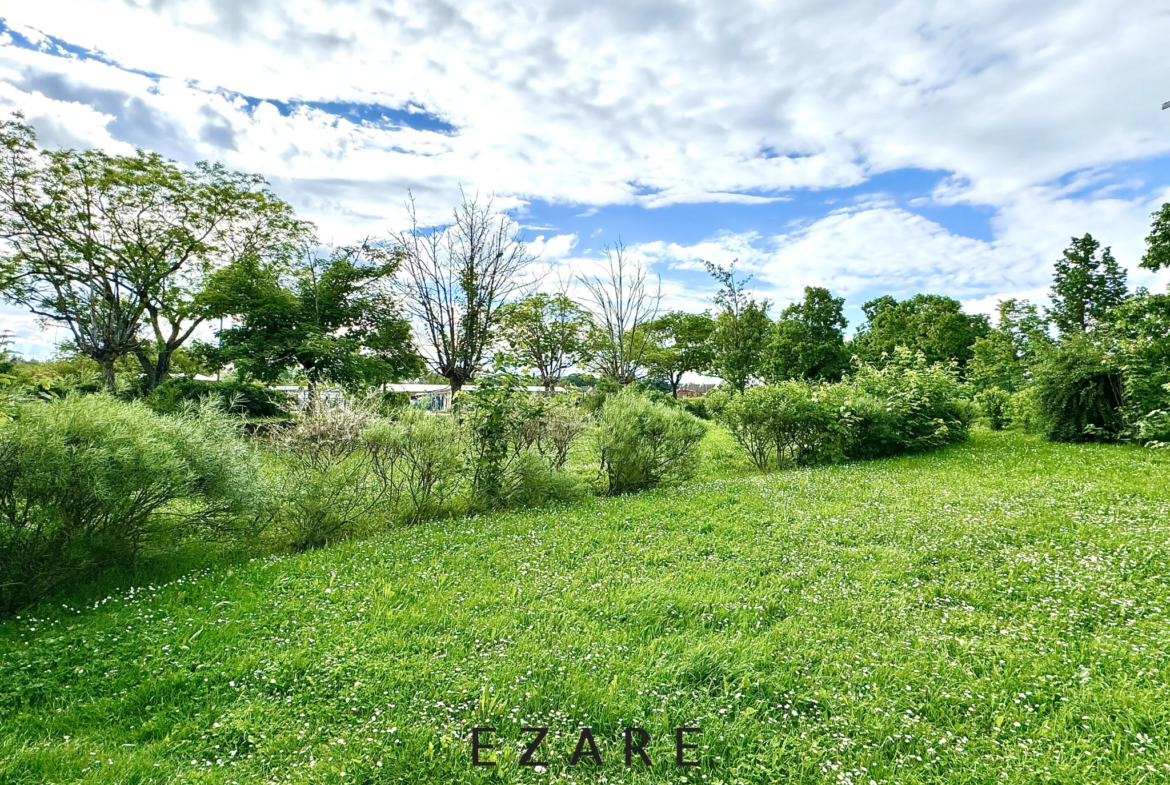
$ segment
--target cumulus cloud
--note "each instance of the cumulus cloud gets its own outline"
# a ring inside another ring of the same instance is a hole
[[[701,203],[766,204],[826,188],[861,187],[875,175],[913,167],[947,176],[915,206],[865,193],[844,209],[805,216],[798,224],[715,234],[700,244],[680,245],[670,236],[632,248],[666,276],[695,270],[699,257],[724,262],[737,258],[777,300],[795,298],[805,284],[827,285],[848,296],[878,289],[901,295],[924,290],[958,292],[969,302],[1042,287],[1067,237],[1089,231],[1111,244],[1139,283],[1165,282],[1133,270],[1151,211],[1170,191],[1140,171],[1119,184],[1111,168],[1170,154],[1167,116],[1157,110],[1170,79],[1170,62],[1160,55],[1170,32],[1170,14],[1156,1],[1046,0],[970,4],[857,0],[819,0],[662,3],[619,0],[338,0],[334,2],[270,0],[10,0],[2,10],[10,33],[0,40],[0,109],[23,109],[48,145],[156,149],[186,162],[208,158],[262,173],[331,240],[341,242],[402,227],[409,188],[425,221],[443,221],[462,188],[497,195],[499,207],[521,210],[535,201],[579,207],[580,217],[611,204],[664,210]],[[913,208],[980,205],[992,215],[990,240],[955,234]],[[542,255],[562,265],[586,254],[565,227],[536,230]],[[677,278],[677,302],[690,296]],[[372,119],[381,106],[391,120]]]

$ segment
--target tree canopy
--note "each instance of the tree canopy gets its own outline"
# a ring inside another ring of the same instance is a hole
[[[889,296],[879,297],[864,304],[863,309],[867,319],[853,341],[853,350],[861,359],[881,365],[884,357],[892,357],[897,346],[905,346],[913,352],[921,352],[929,363],[955,361],[963,368],[972,357],[975,341],[989,332],[990,326],[986,315],[970,315],[962,312],[960,302],[950,297],[928,294],[920,294],[900,302]]]
[[[1105,321],[1109,310],[1122,302],[1127,295],[1126,274],[1114,258],[1109,247],[1102,249],[1098,241],[1087,233],[1080,238],[1072,237],[1070,245],[1056,263],[1051,294],[1052,306],[1047,313],[1062,335],[1086,333]]]
[[[794,379],[837,381],[849,367],[850,354],[843,336],[847,323],[843,314],[844,298],[833,297],[829,290],[821,287],[805,287],[803,301],[791,304],[782,311],[773,329],[768,345],[763,366],[763,376],[771,382]]]

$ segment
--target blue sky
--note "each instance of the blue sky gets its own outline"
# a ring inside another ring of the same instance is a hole
[[[1170,96],[1170,65],[1162,54],[1170,33],[1170,15],[1157,1],[1041,0],[1024,4],[995,0],[964,7],[917,1],[663,2],[656,0],[409,0],[314,2],[16,0],[0,10],[0,114],[23,111],[47,147],[153,148],[187,165],[206,158],[260,173],[332,242],[346,242],[402,228],[408,189],[426,221],[441,222],[458,199],[459,187],[495,195],[558,278],[593,269],[605,244],[620,241],[662,281],[667,307],[707,308],[712,287],[698,260],[738,263],[777,311],[809,285],[823,285],[846,297],[851,329],[860,322],[860,304],[880,294],[950,293],[970,311],[991,312],[997,299],[1019,295],[1043,302],[1052,265],[1071,235],[1092,232],[1131,270],[1131,283],[1164,289],[1169,280],[1136,269],[1152,211],[1170,198],[1170,113],[1158,109]],[[0,306],[0,329],[16,333],[18,350],[43,357],[59,336],[16,309]]]

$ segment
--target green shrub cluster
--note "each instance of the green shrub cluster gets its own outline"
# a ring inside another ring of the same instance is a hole
[[[685,476],[696,449],[707,430],[700,420],[678,407],[650,399],[632,389],[608,396],[601,409],[595,433],[595,442],[607,493],[614,494],[632,492],[656,485],[666,479]]]
[[[170,548],[177,540],[232,534],[253,523],[265,500],[251,451],[226,418],[209,406],[177,416],[161,417],[140,403],[125,403],[101,394],[18,405],[11,420],[0,425],[0,604],[10,607],[41,596],[66,582],[82,579],[105,567],[133,562],[143,551]]]
[[[900,348],[880,368],[862,362],[840,383],[815,386],[794,381],[772,386],[754,387],[718,403],[719,417],[758,468],[818,462],[842,457],[873,458],[931,449],[966,438],[972,413],[954,363],[927,363],[923,355]]]
[[[145,403],[154,411],[163,414],[177,413],[185,407],[209,398],[219,402],[227,412],[251,419],[286,417],[291,409],[292,401],[286,394],[259,384],[240,381],[212,381],[181,377],[172,377],[155,388],[145,399]]]

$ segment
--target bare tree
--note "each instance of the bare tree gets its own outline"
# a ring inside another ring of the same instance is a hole
[[[660,279],[652,290],[649,285],[644,265],[627,259],[624,245],[619,240],[615,246],[604,247],[609,276],[578,276],[587,293],[586,300],[591,307],[592,328],[591,343],[592,364],[597,371],[625,385],[635,381],[648,344],[646,332],[657,316],[662,298]]]
[[[396,284],[402,295],[403,310],[424,328],[424,340],[433,370],[448,380],[454,395],[479,372],[494,342],[502,306],[525,287],[524,272],[533,259],[519,235],[512,231],[510,218],[493,210],[492,197],[481,203],[478,197],[470,198],[461,190],[462,200],[448,226],[420,227],[412,194],[407,206],[411,227],[390,237],[401,253],[402,263]]]

